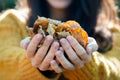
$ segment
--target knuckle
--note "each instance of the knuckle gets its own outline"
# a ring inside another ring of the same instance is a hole
[[[91,60],[90,56],[87,56],[86,61],[87,63],[91,61]]]
[[[65,67],[64,68],[68,70],[74,70],[74,67],[71,65],[67,65],[69,64],[65,65]]]
[[[43,71],[48,70],[48,66],[45,66],[45,64],[41,64],[40,66],[39,64],[39,69]]]
[[[78,67],[80,68],[84,67],[84,63],[83,63]]]
[[[69,69],[69,65],[68,64],[64,62],[62,65],[65,69]]]
[[[71,42],[73,46],[73,47],[78,45],[79,44],[75,42]]]
[[[65,50],[61,47],[58,49],[63,52]]]
[[[45,69],[49,69],[50,65],[50,60],[46,61],[43,61],[40,66],[41,68],[47,70]]]
[[[44,56],[44,55],[40,53],[42,52],[37,52],[35,57],[39,59],[40,58]]]
[[[54,42],[53,45],[55,48],[59,47],[59,43],[58,42]]]
[[[71,57],[72,62],[76,63],[77,61],[78,63],[78,58],[76,57]]]
[[[50,64],[55,67],[56,63],[54,62],[52,63]]]
[[[62,73],[59,71],[54,71],[57,73]]]
[[[87,53],[83,53],[81,55],[80,53],[80,57],[83,59],[86,59],[87,57]]]
[[[69,66],[65,66],[64,68],[68,70],[69,70]]]
[[[82,56],[82,60],[85,62],[89,62],[89,56],[85,54],[83,55]]]
[[[42,35],[38,34],[36,34],[33,38],[34,41],[40,40],[42,37]]]
[[[63,70],[57,70],[54,72],[59,73],[63,72],[61,71]]]
[[[77,66],[79,68],[85,67],[84,66],[84,62],[81,61]]]
[[[90,62],[91,60],[91,58],[89,58],[88,57],[87,62]]]
[[[39,65],[37,61],[32,61],[32,66],[36,67],[40,66]]]
[[[85,56],[87,54],[85,50],[80,50],[81,55]]]
[[[69,71],[70,70],[74,70],[74,67],[72,66],[68,66]]]
[[[39,70],[44,71],[45,71],[47,70],[41,67],[39,67]]]
[[[67,45],[65,47],[66,50],[71,50],[71,47]]]
[[[33,50],[28,48],[26,52],[28,54],[33,52]]]
[[[91,56],[88,56],[86,60],[86,64],[87,63],[91,61]]]
[[[59,52],[61,51],[57,51],[55,55],[60,58],[62,55],[63,54]]]
[[[44,42],[42,46],[43,48],[44,46],[44,49],[48,47],[50,44],[48,44]]]
[[[27,50],[26,53],[26,58],[28,58],[28,59],[32,57],[31,53],[33,52],[29,50]]]

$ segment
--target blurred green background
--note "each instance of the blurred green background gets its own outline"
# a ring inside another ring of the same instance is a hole
[[[17,0],[0,0],[0,13],[3,9],[4,10],[11,8],[14,8]]]
[[[116,0],[116,4],[117,4],[119,9],[118,12],[119,18],[120,16],[120,0]]]

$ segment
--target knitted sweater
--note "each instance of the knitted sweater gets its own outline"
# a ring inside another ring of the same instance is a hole
[[[20,41],[27,36],[28,36],[27,31],[25,26],[26,26],[25,22],[19,14],[16,14],[16,12],[12,10],[8,11],[7,11],[0,16],[0,80],[58,80],[59,77],[59,80],[97,80],[120,80],[120,67],[119,69],[120,63],[120,53],[119,55],[120,47],[120,43],[116,41],[118,40],[115,38],[119,38],[120,37],[119,33],[115,33],[114,37],[115,41],[114,45],[115,45],[113,49],[109,52],[104,55],[97,53],[99,52],[94,52],[92,56],[92,60],[91,62],[86,64],[83,68],[74,70],[72,71],[66,71],[62,73],[51,79],[45,76],[39,71],[36,68],[32,67],[31,63],[25,58],[25,50],[20,47]],[[62,74],[62,75],[60,78],[59,76]],[[65,78],[62,77],[64,76]]]

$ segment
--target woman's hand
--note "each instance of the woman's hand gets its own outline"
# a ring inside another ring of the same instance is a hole
[[[66,53],[67,57],[68,55],[69,61],[65,56],[63,50],[58,50],[55,54],[57,59],[62,66],[63,67],[58,66],[57,62],[55,60],[51,61],[51,65],[54,70],[59,73],[60,72],[64,71],[65,70],[74,70],[75,68],[79,68],[83,67],[85,63],[89,62],[91,59],[91,53],[97,50],[98,48],[98,46],[96,42],[93,38],[89,37],[89,43],[86,47],[86,49],[85,49],[80,45],[76,39],[71,36],[68,36],[66,39],[64,38],[60,40],[60,42],[63,48]],[[55,66],[52,66],[53,65]]]
[[[50,61],[52,61],[55,56],[55,52],[57,51],[59,47],[59,43],[58,42],[53,40],[53,37],[49,35],[45,37],[45,39],[43,43],[39,49],[37,50],[39,43],[41,43],[43,38],[44,37],[40,34],[36,34],[38,35],[35,35],[32,39],[30,43],[30,38],[27,38],[21,41],[21,47],[25,49],[26,49],[26,56],[31,62],[33,66],[38,68],[43,71],[49,70],[50,65]]]
[[[26,55],[27,58],[31,61],[32,65],[38,68],[43,71],[49,70],[53,70],[58,73],[63,72],[65,70],[72,70],[76,68],[79,68],[85,65],[83,64],[90,61],[91,53],[97,50],[98,47],[96,42],[93,38],[89,37],[89,43],[86,47],[86,49],[85,49],[78,43],[76,39],[71,36],[68,36],[65,40],[64,38],[60,40],[60,42],[62,46],[63,47],[59,47],[59,43],[54,41],[53,43],[53,37],[49,35],[49,36],[46,37],[44,42],[42,46],[39,48],[37,52],[36,51],[38,45],[41,41],[43,39],[42,35],[39,34],[35,35],[31,41],[30,43],[30,39],[29,37],[21,41],[21,44],[22,48],[26,49],[27,54]],[[64,51],[65,51],[69,59],[69,61],[65,56]],[[56,56],[56,60],[52,59]],[[50,47],[50,49],[48,52],[48,48]],[[61,64],[62,66],[58,65]],[[52,45],[51,47],[49,46]]]

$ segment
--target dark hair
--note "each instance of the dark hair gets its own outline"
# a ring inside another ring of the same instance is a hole
[[[73,1],[69,8],[68,9],[68,13],[69,13],[67,17],[67,20],[74,20],[80,23],[83,28],[88,32],[89,36],[92,36],[94,32],[95,24],[96,26],[97,16],[98,10],[100,6],[101,0],[73,0]],[[32,26],[34,22],[37,18],[38,14],[39,16],[50,17],[49,14],[48,4],[47,4],[46,0],[28,0],[28,4],[32,11],[31,12],[30,18],[28,22],[28,25],[31,26]]]

